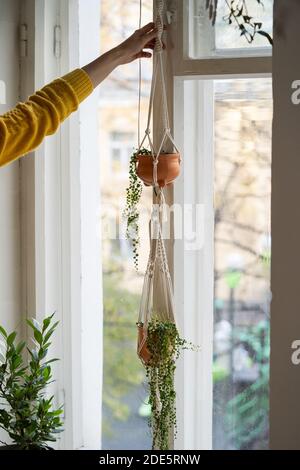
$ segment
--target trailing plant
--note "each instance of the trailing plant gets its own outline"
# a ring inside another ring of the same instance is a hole
[[[176,408],[176,394],[174,386],[174,375],[176,367],[176,361],[184,349],[197,349],[193,344],[181,338],[175,324],[169,321],[162,321],[154,318],[147,324],[147,337],[146,344],[151,356],[150,362],[144,364],[146,371],[146,375],[149,386],[149,403],[151,407],[151,415],[149,419],[149,425],[152,431],[153,449],[168,450],[170,430],[173,428],[175,438],[177,431]],[[139,322],[137,326],[143,326]]]
[[[240,35],[245,37],[245,38],[250,45],[258,34],[265,37],[272,46],[273,44],[273,39],[267,32],[262,29],[262,22],[256,22],[251,15],[248,7],[247,0],[224,0],[228,9],[228,14],[223,17],[223,20],[229,24],[229,25],[236,24],[240,32]],[[209,13],[209,17],[211,20],[213,25],[215,25],[218,5],[218,0],[206,0],[206,8]],[[264,5],[264,0],[255,0],[263,9]]]
[[[52,381],[51,363],[58,359],[46,360],[48,350],[51,344],[50,339],[59,322],[53,322],[53,314],[43,320],[42,326],[35,320],[27,322],[33,333],[33,340],[34,346],[26,348],[29,355],[29,361],[25,360],[23,354],[26,346],[25,342],[16,340],[17,335],[15,331],[9,334],[0,325],[0,334],[3,338],[0,359],[0,397],[2,401],[0,411],[0,428],[4,429],[16,445],[22,450],[35,449],[48,449],[47,442],[53,442],[57,441],[56,434],[62,432],[62,422],[60,418],[62,407],[53,410],[53,396],[46,398],[45,394],[47,385]]]
[[[139,233],[139,212],[138,205],[142,194],[143,186],[141,181],[138,177],[136,171],[136,161],[137,155],[151,155],[151,153],[148,149],[142,148],[138,151],[136,151],[131,155],[129,163],[129,184],[126,190],[126,203],[123,215],[127,220],[126,231],[126,238],[131,241],[132,245],[134,265],[137,271],[138,269],[138,261]]]

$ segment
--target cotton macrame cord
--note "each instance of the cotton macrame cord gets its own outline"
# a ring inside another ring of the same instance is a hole
[[[159,160],[159,156],[162,151],[165,142],[167,138],[171,141],[177,152],[180,153],[171,134],[167,99],[166,84],[165,79],[163,59],[163,43],[162,38],[164,26],[163,20],[164,6],[164,0],[157,0],[157,14],[155,24],[158,32],[154,50],[153,65],[153,74],[152,78],[149,102],[149,106],[147,124],[143,140],[139,144],[138,152],[141,149],[147,137],[148,140],[153,160],[153,185],[155,189],[159,191],[159,187],[157,179],[157,167]],[[150,127],[154,100],[155,91],[157,83],[157,76],[159,72],[161,77],[162,95],[162,103],[163,111],[162,115],[163,119],[163,133],[161,142],[157,150],[155,150],[154,145],[150,136],[151,131]]]
[[[140,148],[140,133],[141,107],[141,62],[141,58],[139,58],[138,65],[138,145]],[[139,5],[139,29],[141,29],[142,15],[142,0],[140,0]]]
[[[174,311],[172,281],[169,271],[167,259],[162,232],[162,222],[164,218],[164,214],[165,200],[163,190],[159,187],[157,177],[157,168],[159,157],[166,139],[169,139],[178,153],[180,153],[171,135],[167,99],[166,85],[164,73],[163,58],[163,41],[162,43],[164,2],[163,0],[157,0],[157,10],[156,25],[158,32],[157,38],[154,50],[153,65],[153,72],[151,84],[147,125],[143,139],[139,144],[138,153],[147,138],[151,151],[153,162],[153,186],[157,196],[157,204],[154,204],[149,224],[150,252],[145,275],[140,305],[138,322],[143,325],[144,334],[142,340],[138,345],[138,355],[142,350],[147,340],[147,327],[153,312],[153,296],[158,288],[161,293],[161,300],[164,304],[163,311],[155,313],[161,316],[161,320],[176,323]],[[150,129],[154,98],[157,82],[157,78],[159,71],[161,76],[163,115],[162,113],[163,129],[163,133],[161,142],[156,152],[150,134]]]

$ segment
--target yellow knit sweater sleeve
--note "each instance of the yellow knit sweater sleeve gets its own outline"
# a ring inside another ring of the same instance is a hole
[[[55,133],[60,124],[74,111],[78,108],[79,104],[93,91],[93,85],[87,73],[82,69],[76,69],[60,78],[56,79],[29,97],[27,101],[18,103],[15,108],[0,116],[0,166],[5,165],[33,150],[42,142],[45,136]]]

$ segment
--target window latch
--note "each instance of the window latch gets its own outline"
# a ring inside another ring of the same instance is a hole
[[[54,54],[56,58],[60,58],[61,56],[61,27],[60,25],[56,25],[54,28]]]
[[[21,24],[20,27],[19,35],[20,47],[20,56],[23,57],[27,57],[28,53],[28,29],[27,24]]]

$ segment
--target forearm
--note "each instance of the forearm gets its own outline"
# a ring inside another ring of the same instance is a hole
[[[150,23],[136,31],[125,41],[82,68],[89,76],[94,88],[98,86],[114,69],[120,65],[132,62],[133,60],[144,57],[149,58],[151,57],[151,53],[143,49],[153,49],[155,44],[155,39],[157,35],[157,31],[154,27],[154,23]]]
[[[110,50],[82,68],[89,76],[93,84],[94,88],[98,86],[112,71],[122,63],[122,54],[118,48],[113,48],[115,49]]]

